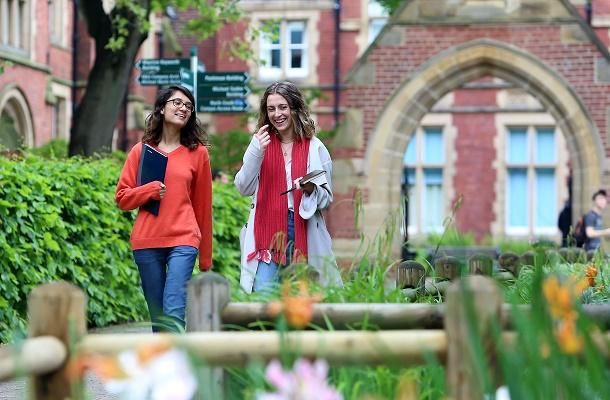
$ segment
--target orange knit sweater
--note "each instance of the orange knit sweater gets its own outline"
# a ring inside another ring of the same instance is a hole
[[[169,153],[165,179],[166,193],[160,204],[159,216],[155,216],[144,210],[139,210],[131,235],[132,250],[189,245],[199,249],[199,262],[201,270],[209,270],[212,265],[212,184],[210,164],[207,148],[201,145],[191,152],[186,146],[182,146]],[[152,199],[159,199],[159,182],[153,182],[140,186],[136,185],[137,173],[142,146],[139,142],[131,150],[125,163],[116,190],[115,199],[121,210],[132,210],[141,206]]]

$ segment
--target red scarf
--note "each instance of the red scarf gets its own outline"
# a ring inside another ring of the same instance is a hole
[[[254,226],[255,251],[247,256],[248,260],[255,258],[261,259],[261,254],[269,250],[273,261],[282,265],[286,264],[287,231],[288,223],[288,206],[287,195],[279,195],[286,190],[286,170],[280,140],[275,134],[270,134],[271,141],[265,152],[260,172]],[[293,194],[295,241],[292,263],[303,262],[307,254],[307,221],[301,218],[298,211],[302,197],[302,190],[294,190]],[[292,148],[291,176],[293,180],[306,174],[310,139],[294,141]]]

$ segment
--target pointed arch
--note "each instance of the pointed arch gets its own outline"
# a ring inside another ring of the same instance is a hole
[[[383,212],[398,207],[400,200],[400,190],[399,185],[404,154],[411,136],[426,113],[446,94],[458,88],[465,83],[486,76],[494,76],[505,80],[525,90],[539,100],[556,121],[557,125],[564,134],[572,162],[573,174],[573,207],[575,215],[581,215],[589,204],[590,194],[600,187],[604,160],[603,149],[598,130],[581,99],[565,80],[544,62],[518,47],[490,39],[480,39],[457,46],[436,55],[423,64],[400,85],[390,97],[378,117],[369,138],[365,158],[365,171],[369,171],[366,187],[370,187],[368,208],[372,211],[369,215],[371,221],[380,221]],[[370,226],[371,232],[377,231],[378,226]]]

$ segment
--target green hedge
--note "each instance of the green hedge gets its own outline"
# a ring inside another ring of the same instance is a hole
[[[24,159],[10,160],[0,157],[0,340],[5,343],[25,331],[27,295],[33,287],[46,282],[62,279],[71,282],[84,289],[88,297],[88,318],[90,326],[101,326],[146,318],[146,309],[141,292],[137,270],[133,261],[128,241],[135,213],[119,211],[114,202],[115,187],[122,165],[115,159],[46,159],[29,154]],[[232,185],[214,185],[214,265],[217,270],[234,273],[239,270],[239,229],[247,217],[248,199],[240,197]]]

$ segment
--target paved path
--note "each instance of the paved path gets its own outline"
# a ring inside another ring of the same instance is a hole
[[[26,378],[20,378],[8,382],[0,383],[0,400],[27,400]],[[88,374],[86,380],[87,399],[92,400],[118,400],[119,398],[106,393],[101,382],[96,376]],[[92,331],[92,333],[143,333],[150,332],[150,328],[137,324],[123,325]]]

